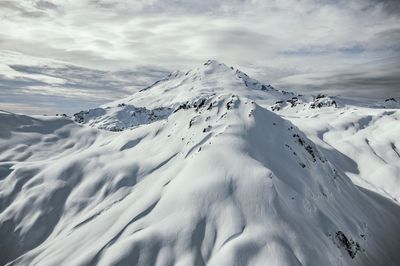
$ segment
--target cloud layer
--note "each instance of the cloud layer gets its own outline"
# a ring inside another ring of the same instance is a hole
[[[376,0],[283,0],[279,1],[235,0],[206,0],[202,1],[180,0],[147,0],[129,1],[125,0],[15,1],[0,1],[0,16],[3,26],[0,35],[0,47],[3,57],[9,58],[9,52],[21,54],[21,62],[2,60],[3,64],[22,75],[28,74],[53,77],[65,80],[60,83],[37,84],[36,87],[47,87],[46,92],[42,91],[42,95],[63,97],[70,99],[82,93],[86,95],[85,99],[97,102],[98,95],[107,95],[108,91],[119,90],[115,97],[129,94],[136,88],[158,79],[167,70],[186,69],[212,58],[240,68],[262,81],[294,90],[315,91],[325,90],[336,94],[353,95],[372,98],[396,97],[400,96],[398,83],[400,50],[400,2],[395,0],[380,1]],[[26,83],[11,82],[3,77],[0,81],[1,96],[10,95]],[[56,60],[64,65],[57,70],[40,66],[35,62],[29,62],[25,58]],[[104,75],[106,86],[100,87],[95,83],[89,84],[84,80],[90,80],[91,75]],[[70,74],[79,72],[81,67],[83,75],[89,75],[89,79],[83,78],[71,81]],[[25,89],[24,95],[37,94],[34,90]],[[123,77],[109,73],[131,73]],[[119,84],[123,78],[124,85]],[[41,73],[28,73],[34,71]]]

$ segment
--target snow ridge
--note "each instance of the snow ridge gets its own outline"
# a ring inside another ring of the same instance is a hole
[[[30,117],[0,112],[0,133],[0,239],[6,239],[0,245],[0,263],[10,265],[263,265],[267,262],[273,265],[395,265],[399,259],[400,240],[394,232],[400,231],[400,208],[395,202],[354,185],[347,174],[347,166],[334,151],[329,152],[312,134],[305,133],[285,117],[289,108],[271,112],[269,106],[282,98],[282,92],[261,85],[242,73],[215,61],[210,61],[195,71],[177,73],[150,88],[118,101],[76,115],[75,119],[93,127],[78,124],[64,117]],[[338,108],[307,108],[308,112],[335,113]],[[97,128],[111,129],[115,125],[129,130],[111,132]]]

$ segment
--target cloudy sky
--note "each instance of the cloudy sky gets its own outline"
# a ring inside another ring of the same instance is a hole
[[[380,99],[390,97],[400,97],[400,0],[244,0],[135,0],[0,0],[0,109],[29,113],[73,112],[123,97],[177,69],[187,70],[212,58],[239,68],[253,77],[282,89],[314,93],[322,91],[327,93]]]

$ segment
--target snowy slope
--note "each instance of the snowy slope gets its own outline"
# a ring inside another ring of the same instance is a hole
[[[340,109],[330,108],[320,111],[308,110],[296,112],[288,110],[277,112],[285,116],[299,127],[315,142],[324,149],[328,157],[332,155],[331,161],[334,161],[335,165],[347,173],[354,183],[368,189],[372,190],[396,201],[400,199],[400,109],[376,108],[370,108],[355,106],[348,106]]]
[[[178,72],[149,88],[122,100],[100,107],[100,114],[88,111],[90,115],[82,121],[93,126],[81,125],[65,117],[31,117],[1,112],[0,117],[0,238],[0,264],[21,265],[300,265],[396,265],[400,258],[400,240],[395,233],[400,230],[400,208],[395,202],[365,189],[355,186],[348,177],[341,158],[314,144],[297,126],[268,109],[278,101],[298,97],[306,103],[306,97],[284,93],[251,79],[241,72],[214,61],[188,73]],[[155,120],[141,119],[129,124],[133,113],[118,120],[118,112],[126,113],[127,108],[138,110],[172,110]],[[108,126],[121,122],[132,130],[116,132],[99,129],[105,120]]]
[[[202,66],[186,72],[177,71],[138,93],[134,94],[130,97],[107,104],[100,108],[85,111],[75,115],[75,120],[100,128],[119,131],[127,128],[131,128],[160,119],[166,118],[170,112],[184,105],[193,106],[205,99],[204,95],[214,95],[228,91],[233,91],[243,97],[249,98],[266,108],[282,115],[300,127],[307,135],[324,148],[335,151],[334,159],[344,157],[344,165],[339,164],[356,184],[379,193],[384,196],[396,200],[400,197],[400,142],[400,130],[398,121],[400,113],[400,104],[398,100],[390,98],[380,102],[366,102],[354,99],[321,95],[312,96],[300,95],[274,89],[271,85],[263,85],[239,70],[216,61],[210,60]],[[154,108],[158,115],[152,115],[154,111],[145,109],[149,107]],[[83,112],[85,119],[80,118]],[[353,166],[348,165],[353,161]]]

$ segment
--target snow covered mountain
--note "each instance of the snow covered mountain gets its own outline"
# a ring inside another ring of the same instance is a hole
[[[302,96],[278,90],[252,79],[242,72],[215,61],[209,61],[204,65],[189,72],[177,72],[128,98],[76,114],[73,119],[66,117],[32,117],[0,111],[0,245],[0,264],[13,265],[396,265],[400,260],[400,240],[396,232],[400,231],[400,206],[393,198],[398,198],[400,133],[398,109],[371,108],[339,98]],[[371,168],[378,167],[375,174],[370,174]],[[365,114],[371,114],[371,118],[364,119]]]

